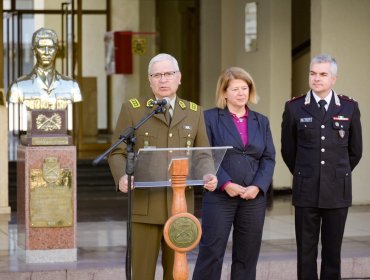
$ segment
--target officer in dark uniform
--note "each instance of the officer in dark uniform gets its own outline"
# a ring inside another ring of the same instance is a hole
[[[293,204],[295,208],[295,225],[297,249],[297,267],[298,279],[304,279],[311,280],[318,279],[317,268],[318,243],[321,229],[322,258],[320,279],[341,279],[341,247],[348,209],[352,202],[351,173],[362,157],[362,133],[358,103],[351,98],[337,94],[332,88],[336,81],[337,65],[335,59],[328,55],[320,55],[313,58],[310,65],[309,81],[310,91],[304,96],[294,98],[286,103],[282,123],[281,150],[283,159],[293,176]]]
[[[170,114],[167,119],[164,114],[156,114],[141,126],[135,133],[136,139],[135,150],[147,147],[165,148],[174,147],[207,147],[209,144],[204,122],[203,109],[195,103],[184,100],[175,95],[181,82],[181,75],[178,64],[175,58],[167,54],[159,54],[150,61],[148,69],[148,77],[154,96],[153,98],[134,98],[123,104],[112,140],[117,140],[119,136],[126,128],[134,126],[154,109],[151,100],[168,98],[170,105],[167,109]],[[162,249],[163,279],[172,279],[174,256],[173,250],[164,242],[163,233],[164,224],[171,215],[172,197],[172,189],[167,187],[135,189],[133,193],[132,226],[132,271],[134,280],[147,280],[154,279],[157,260],[160,248]],[[127,153],[126,144],[122,143],[110,154],[108,160],[117,188],[124,193],[128,191],[128,182],[125,172]],[[204,188],[213,192],[217,186],[217,177],[206,171],[207,167],[202,166],[201,170],[205,172],[205,182]],[[187,187],[186,196],[188,211],[193,213],[194,203],[194,196],[193,189]],[[152,164],[148,162],[148,169],[155,169],[159,162]],[[208,168],[209,172],[213,172],[213,160]]]

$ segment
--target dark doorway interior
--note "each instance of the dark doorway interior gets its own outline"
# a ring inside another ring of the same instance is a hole
[[[199,60],[200,48],[199,44],[200,24],[200,9],[199,0],[156,0],[156,27],[159,34],[159,51],[169,53],[177,58],[182,74],[182,83],[178,93],[180,97],[199,104]]]

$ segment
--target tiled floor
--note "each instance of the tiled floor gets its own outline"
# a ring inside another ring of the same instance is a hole
[[[122,276],[124,272],[126,237],[125,206],[126,198],[119,193],[108,197],[83,197],[78,200],[79,209],[77,233],[78,259],[77,263],[41,264],[26,264],[17,258],[16,241],[16,222],[13,217],[9,223],[3,221],[0,228],[0,244],[2,248],[0,252],[0,279],[24,279],[22,278],[9,278],[20,273],[32,271],[42,273],[57,271],[88,271],[92,269],[106,271],[100,279],[117,279],[109,273],[110,269],[118,269],[119,279],[126,279]],[[274,196],[273,202],[267,211],[257,279],[295,279],[295,256],[294,223],[293,209],[290,202],[290,195]],[[347,279],[370,279],[370,206],[355,206],[350,208],[343,245],[343,276]],[[227,251],[223,273],[223,279],[229,279],[231,252],[231,240]],[[193,268],[197,253],[197,249],[188,254],[190,274]],[[60,279],[50,275],[33,279]],[[74,278],[70,275],[69,279],[85,279],[81,275]],[[158,268],[158,280],[161,276],[161,269]],[[6,244],[9,248],[5,250]]]

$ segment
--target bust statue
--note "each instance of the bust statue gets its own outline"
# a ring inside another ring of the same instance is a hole
[[[9,103],[16,103],[20,104],[20,116],[21,118],[20,131],[27,131],[27,112],[35,110],[65,110],[69,116],[72,116],[72,103],[82,101],[82,97],[79,86],[74,80],[57,72],[55,68],[55,60],[58,49],[58,41],[57,34],[53,30],[45,28],[41,28],[34,32],[32,39],[32,48],[36,61],[33,70],[28,74],[19,78],[10,85],[7,98]],[[68,119],[68,130],[72,130],[72,120]]]

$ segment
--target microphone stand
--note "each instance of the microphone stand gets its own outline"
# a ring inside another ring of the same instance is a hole
[[[121,143],[125,142],[127,146],[127,162],[125,171],[128,176],[128,202],[127,209],[128,213],[127,224],[127,239],[126,262],[126,279],[131,280],[131,222],[131,211],[132,207],[131,196],[131,178],[134,174],[135,154],[134,150],[134,146],[136,141],[135,131],[145,123],[149,119],[154,115],[165,111],[164,104],[159,104],[157,108],[138,122],[134,127],[129,127],[120,135],[118,140],[107,150],[102,154],[95,159],[92,163],[95,166]]]

